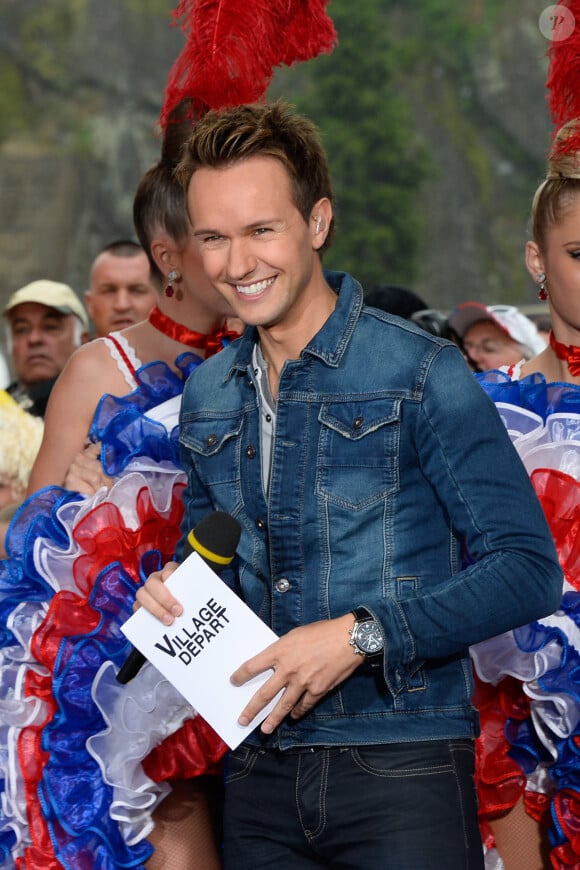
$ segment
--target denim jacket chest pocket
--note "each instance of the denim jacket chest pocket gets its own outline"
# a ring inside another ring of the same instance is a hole
[[[226,418],[200,418],[182,421],[180,439],[182,445],[188,452],[197,474],[203,486],[215,488],[224,510],[234,511],[241,500],[239,474],[243,426],[243,416],[237,415]]]
[[[319,412],[320,431],[317,458],[316,490],[318,495],[330,502],[349,509],[363,509],[398,489],[401,399],[380,399],[361,402],[359,398],[352,402],[324,403]]]

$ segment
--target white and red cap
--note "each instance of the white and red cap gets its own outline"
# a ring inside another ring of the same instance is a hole
[[[539,333],[535,324],[514,306],[501,304],[488,306],[478,302],[464,302],[456,306],[448,317],[448,325],[462,340],[470,327],[477,322],[486,321],[492,322],[517,343],[528,348],[534,356],[545,349],[546,343]]]

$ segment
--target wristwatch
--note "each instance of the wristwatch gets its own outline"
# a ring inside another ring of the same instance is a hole
[[[372,662],[382,659],[384,648],[384,640],[382,628],[369,611],[363,607],[359,607],[352,611],[355,617],[355,622],[353,628],[348,631],[351,636],[349,643],[353,647],[355,654],[363,655],[367,661]]]

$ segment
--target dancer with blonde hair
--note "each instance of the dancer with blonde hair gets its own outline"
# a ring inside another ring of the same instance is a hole
[[[536,870],[549,866],[558,870],[580,866],[580,641],[577,616],[580,611],[580,553],[578,533],[580,514],[580,91],[577,71],[580,54],[580,2],[560,3],[576,15],[575,31],[567,40],[555,40],[551,46],[548,83],[552,116],[556,130],[549,155],[546,176],[534,194],[532,206],[532,237],[526,246],[526,265],[539,290],[539,298],[548,302],[551,324],[548,346],[538,356],[505,370],[476,375],[495,403],[529,474],[549,522],[564,574],[564,596],[555,614],[472,648],[472,655],[479,681],[475,697],[482,723],[482,735],[479,740],[477,776],[481,818],[488,847],[487,867],[511,870]]]

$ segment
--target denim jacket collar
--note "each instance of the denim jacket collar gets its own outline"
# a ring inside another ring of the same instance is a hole
[[[352,334],[364,303],[362,286],[347,273],[324,270],[325,280],[338,296],[337,304],[333,312],[322,327],[313,337],[301,353],[301,356],[308,354],[319,357],[324,363],[332,367],[338,367],[351,339]],[[254,344],[259,340],[257,328],[246,329],[238,343],[238,351],[226,378],[227,381],[238,371],[244,374],[251,362]]]

